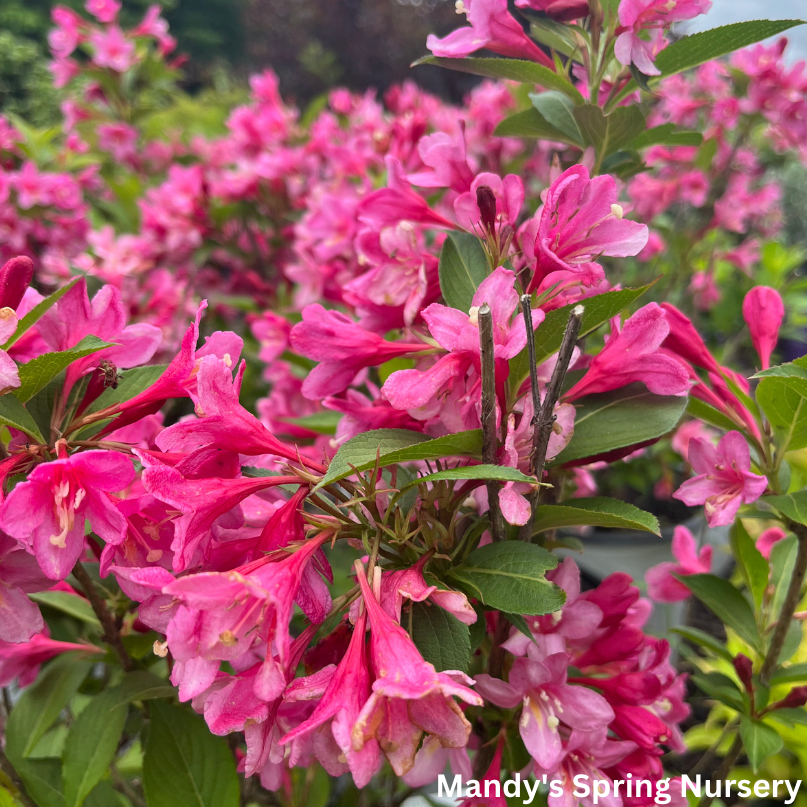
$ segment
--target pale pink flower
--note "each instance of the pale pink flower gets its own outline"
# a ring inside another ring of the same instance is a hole
[[[673,575],[705,574],[711,572],[712,547],[706,544],[698,551],[696,539],[686,527],[680,525],[675,528],[672,543],[672,553],[677,562],[664,562],[653,567],[647,571],[645,577],[648,588],[648,595],[653,601],[669,603],[686,599],[692,594],[685,584],[676,579]]]
[[[126,72],[134,64],[135,56],[135,46],[133,41],[129,39],[117,25],[113,25],[102,31],[94,31],[91,35],[89,41],[93,48],[93,63],[99,67],[106,67],[120,73]]]

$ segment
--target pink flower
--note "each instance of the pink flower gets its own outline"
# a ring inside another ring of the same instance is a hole
[[[20,304],[33,279],[34,267],[32,260],[25,255],[9,259],[0,269],[0,309],[8,308],[15,312]],[[0,335],[0,344],[4,343],[9,337],[5,335]]]
[[[475,784],[476,792],[469,796],[460,803],[459,807],[508,807],[508,799],[502,794],[501,775],[502,754],[504,743],[504,737],[500,735],[494,756],[488,769],[485,773],[481,781],[470,785],[472,791]]]
[[[28,642],[34,635],[44,630],[44,622],[37,606],[25,594],[51,588],[52,580],[44,577],[35,558],[13,539],[0,532],[0,641],[13,643]]]
[[[424,733],[437,736],[444,747],[460,748],[466,745],[472,727],[454,700],[455,696],[472,705],[482,705],[482,698],[458,681],[471,683],[471,679],[457,671],[437,673],[432,665],[424,661],[407,632],[382,609],[369,587],[363,570],[359,565],[358,574],[371,631],[370,658],[375,677],[371,695],[358,716],[352,731],[353,751],[361,751],[368,742],[378,741],[397,776],[401,776],[412,768],[420,741]]]
[[[102,649],[88,645],[51,640],[45,633],[37,633],[29,642],[19,643],[8,643],[0,640],[0,687],[6,687],[17,678],[19,687],[26,687],[36,680],[41,664],[62,653],[74,651],[85,653],[102,653]]]
[[[135,36],[150,36],[157,40],[162,54],[164,56],[171,52],[176,46],[176,40],[168,34],[169,27],[167,21],[161,17],[161,7],[157,4],[149,6],[143,21],[131,33]]]
[[[98,135],[100,149],[109,152],[115,161],[124,162],[130,160],[135,156],[138,133],[133,127],[123,123],[101,124],[96,129]]]
[[[357,787],[364,788],[381,765],[381,755],[378,740],[372,739],[364,742],[360,750],[354,750],[352,734],[360,713],[370,697],[370,674],[367,666],[366,651],[366,610],[357,620],[347,651],[334,672],[320,700],[311,716],[281,739],[280,743],[285,745],[305,735],[312,735],[314,754],[331,776],[339,776],[349,769]],[[289,764],[295,764],[293,753]],[[297,679],[294,685],[299,685],[302,679]],[[285,699],[289,700],[289,690]]]
[[[612,322],[612,332],[600,353],[594,357],[585,375],[564,396],[566,400],[574,400],[584,395],[609,391],[640,381],[653,393],[659,395],[681,396],[686,395],[690,387],[689,373],[681,363],[659,351],[660,346],[670,331],[663,309],[655,303],[650,303],[639,310],[629,318],[620,329],[616,322]]]
[[[580,283],[587,286],[596,285],[603,277],[602,267],[594,261],[601,255],[624,257],[638,254],[647,243],[649,230],[645,225],[623,219],[623,210],[617,202],[618,194],[615,180],[606,174],[591,179],[585,166],[577,165],[568,169],[555,180],[547,191],[543,206],[519,231],[519,238],[527,263],[534,271],[528,290],[544,289],[561,281]]]
[[[691,594],[690,590],[672,575],[688,575],[709,573],[711,569],[712,547],[708,545],[704,546],[698,552],[696,539],[687,528],[679,525],[675,528],[672,543],[672,554],[678,562],[664,562],[653,567],[647,571],[645,577],[648,588],[648,595],[653,601],[669,603],[687,599]]]
[[[85,8],[102,23],[107,24],[114,21],[121,7],[121,3],[116,0],[88,0],[85,4]]]
[[[460,2],[457,7],[458,12],[466,14],[471,27],[457,29],[441,40],[431,34],[427,39],[427,48],[436,56],[455,58],[467,56],[483,47],[501,55],[526,59],[537,62],[554,71],[553,61],[525,34],[521,24],[508,12],[506,0],[466,0],[465,4]]]
[[[690,363],[712,372],[720,372],[720,366],[714,358],[689,318],[670,303],[665,302],[660,305],[664,312],[665,319],[669,326],[669,332],[663,342],[663,347],[674,352]]]
[[[99,67],[106,67],[120,73],[126,72],[134,64],[135,56],[135,46],[133,41],[129,40],[117,25],[111,25],[104,31],[94,31],[91,35],[89,40],[94,50],[93,63]]]
[[[767,561],[770,559],[771,552],[774,545],[785,537],[786,533],[780,528],[776,527],[771,527],[762,532],[756,541],[756,547]]]
[[[586,17],[590,12],[588,0],[516,0],[516,7],[535,10],[543,12],[551,19],[557,22],[568,22]]]
[[[647,75],[659,75],[660,71],[654,66],[653,59],[658,51],[663,28],[669,28],[673,22],[691,19],[708,11],[712,4],[711,0],[627,0],[621,0],[618,13],[622,33],[618,36],[615,46],[615,54],[618,61],[624,65],[635,64],[639,70]],[[655,30],[659,33],[648,42],[642,39],[637,35],[644,30]],[[655,42],[658,49],[652,47]]]
[[[711,442],[717,438],[717,433],[700,421],[696,420],[690,420],[679,426],[673,435],[671,442],[672,447],[681,457],[686,458],[690,441],[696,438]]]
[[[367,367],[381,364],[393,358],[424,351],[428,348],[424,344],[388,342],[378,335],[365,330],[341,312],[325,310],[319,303],[306,306],[302,313],[303,321],[294,326],[289,337],[293,349],[303,355],[321,362],[308,375],[303,384],[303,394],[314,401],[340,392],[351,383],[359,371]]]
[[[458,380],[473,366],[478,367],[480,359],[478,320],[478,308],[486,302],[491,306],[494,336],[494,357],[499,360],[510,360],[525,347],[527,338],[522,314],[512,317],[519,304],[518,294],[514,288],[514,272],[500,267],[481,283],[472,300],[472,307],[468,313],[436,303],[427,307],[422,313],[433,337],[439,345],[450,352],[425,371],[413,369],[396,371],[389,376],[382,389],[382,393],[396,409],[417,409],[433,401]],[[534,312],[534,327],[543,322],[543,312]]]
[[[561,728],[594,731],[605,729],[614,718],[614,713],[603,696],[584,686],[566,684],[567,670],[571,660],[566,653],[555,653],[540,660],[524,657],[515,659],[507,683],[484,674],[476,676],[477,691],[494,704],[511,710],[524,702],[519,728],[525,746],[541,770],[554,771],[564,755]]]
[[[80,41],[79,27],[84,23],[80,16],[74,11],[64,6],[55,6],[51,12],[51,18],[57,27],[48,33],[48,41],[52,52],[59,59],[66,59],[76,48]]]
[[[780,294],[773,288],[762,286],[756,286],[747,293],[744,299],[742,309],[744,319],[749,330],[754,347],[760,358],[763,371],[770,367],[770,357],[778,341],[779,329],[784,317],[784,307]]]
[[[697,475],[683,483],[673,497],[691,506],[704,504],[708,526],[727,526],[732,524],[741,503],[747,504],[757,500],[767,489],[767,478],[750,471],[750,452],[746,441],[739,432],[731,431],[723,436],[716,447],[701,439],[693,439],[689,445],[688,461]]]
[[[0,394],[20,387],[21,383],[17,366],[15,362],[6,351],[0,349]],[[11,307],[2,307],[0,311],[0,344],[4,343],[17,331],[18,319]]]
[[[108,494],[127,488],[135,478],[134,469],[129,457],[109,451],[91,450],[40,464],[12,490],[0,509],[0,528],[26,545],[35,555],[44,574],[52,580],[64,580],[78,560],[84,548],[85,518],[89,518],[94,532],[107,543],[120,543],[124,537],[126,522]]]

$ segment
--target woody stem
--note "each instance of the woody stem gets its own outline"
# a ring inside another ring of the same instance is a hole
[[[498,443],[496,415],[496,387],[494,345],[492,314],[490,307],[486,302],[478,309],[478,319],[481,360],[481,418],[483,437],[483,462],[487,465],[497,465]],[[494,541],[504,540],[504,522],[498,500],[499,484],[490,479],[486,484],[488,495],[492,537]]]
[[[134,670],[134,663],[123,644],[118,627],[104,600],[100,597],[90,576],[79,561],[73,569],[73,574],[91,605],[103,628],[104,632],[102,639],[108,643],[118,655],[122,668],[128,672]]]
[[[560,396],[582,323],[584,308],[581,304],[572,310],[567,323],[552,376],[545,392],[543,405],[540,401],[530,301],[529,295],[523,295],[521,300],[525,323],[528,333],[527,344],[529,358],[534,417],[533,440],[533,447],[530,459],[530,472],[540,482],[543,474],[549,443],[556,418],[554,412],[555,406]],[[530,518],[520,531],[520,540],[531,541],[533,525],[540,499],[541,488],[539,487],[529,494]]]

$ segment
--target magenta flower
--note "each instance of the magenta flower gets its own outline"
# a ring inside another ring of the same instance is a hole
[[[655,303],[650,303],[633,314],[620,329],[616,321],[612,321],[612,331],[603,348],[593,359],[585,375],[563,396],[567,400],[572,401],[585,395],[610,391],[637,382],[643,383],[650,392],[658,395],[681,396],[686,395],[691,385],[689,373],[679,361],[658,350],[670,331],[663,309]]]
[[[543,12],[551,19],[557,22],[568,22],[586,17],[590,12],[588,0],[516,0],[516,7],[535,10]]]
[[[502,754],[504,743],[504,737],[500,735],[492,761],[488,769],[484,774],[482,780],[476,784],[476,793],[470,794],[460,803],[459,807],[508,807],[508,799],[503,795],[501,783],[501,772]],[[469,790],[474,789],[473,784]]]
[[[102,23],[107,24],[114,21],[121,7],[121,3],[116,0],[88,0],[85,4],[85,8]]]
[[[103,653],[102,649],[94,646],[53,640],[44,633],[37,633],[30,641],[21,643],[8,643],[0,640],[0,687],[6,687],[16,679],[20,687],[26,687],[36,680],[41,664],[62,653],[73,651],[80,651],[84,653]]]
[[[75,11],[60,5],[53,8],[51,12],[51,17],[56,27],[48,33],[48,40],[51,50],[56,57],[64,59],[72,54],[81,40],[79,28],[85,23]]]
[[[94,450],[71,455],[39,465],[11,491],[0,509],[0,528],[26,545],[35,555],[44,574],[52,580],[64,580],[78,560],[84,548],[85,518],[89,519],[94,532],[107,543],[118,543],[123,540],[127,522],[108,494],[126,489],[134,480],[135,474],[131,460],[124,455],[108,451]]]
[[[664,312],[665,319],[669,326],[669,332],[663,342],[663,347],[675,353],[694,365],[713,372],[720,372],[720,366],[714,358],[690,319],[672,304],[665,302],[660,304]]]
[[[339,393],[351,383],[359,371],[367,367],[382,364],[390,359],[427,350],[426,345],[414,343],[388,342],[376,334],[367,331],[340,312],[326,310],[319,304],[312,304],[302,310],[303,321],[294,326],[290,335],[290,342],[295,351],[321,362],[308,375],[303,384],[303,394],[310,399],[316,400]]]
[[[660,71],[655,66],[653,60],[662,46],[662,29],[670,27],[672,23],[690,19],[707,12],[711,7],[713,0],[626,0],[621,0],[618,12],[621,32],[616,41],[615,48],[615,56],[620,63],[627,66],[632,63],[645,75],[660,75]],[[648,41],[641,38],[639,32],[653,29],[657,34]]]
[[[20,256],[9,259],[0,269],[0,309],[7,308],[16,311],[20,304],[33,279],[34,267],[32,260],[26,256]],[[0,345],[8,340],[8,336],[0,335]]]
[[[165,56],[175,48],[176,44],[176,40],[168,34],[169,26],[166,20],[161,17],[161,7],[156,4],[149,6],[141,23],[130,32],[135,36],[149,36],[154,38],[158,43],[161,54]]]
[[[43,575],[35,558],[13,539],[0,532],[0,641],[12,643],[28,642],[36,634],[44,630],[44,623],[38,606],[25,595],[52,587],[53,581]]]
[[[473,366],[479,368],[480,358],[478,319],[478,308],[485,303],[490,304],[493,322],[495,359],[506,360],[513,358],[527,345],[522,313],[512,318],[519,304],[518,294],[514,288],[514,272],[500,267],[481,283],[472,300],[472,307],[468,314],[441,304],[432,304],[421,313],[438,345],[450,352],[425,371],[413,369],[396,371],[389,376],[382,389],[382,393],[396,409],[417,409],[431,402],[447,390]],[[543,312],[536,310],[534,314],[534,327],[543,322]]]
[[[653,567],[646,572],[645,578],[648,588],[648,597],[657,602],[671,603],[687,599],[692,593],[684,584],[675,578],[673,574],[683,576],[710,572],[712,559],[712,546],[705,545],[698,551],[696,539],[686,527],[680,525],[675,528],[672,543],[672,553],[677,562],[664,562]]]
[[[457,4],[457,12],[466,14],[470,26],[455,30],[442,40],[431,34],[427,39],[427,48],[436,56],[455,58],[468,56],[478,50],[484,48],[501,55],[531,60],[537,62],[554,71],[554,63],[525,33],[520,23],[509,13],[506,0],[467,0]]]
[[[93,63],[99,67],[105,67],[120,73],[126,72],[135,63],[135,45],[133,41],[127,38],[123,31],[116,25],[112,25],[104,31],[95,31],[90,36],[90,43],[93,48]]]
[[[437,673],[432,665],[424,661],[407,632],[382,609],[369,587],[363,570],[359,565],[358,574],[371,631],[370,658],[376,678],[372,686],[372,694],[358,716],[352,732],[353,751],[361,751],[368,742],[378,741],[397,776],[401,776],[412,768],[420,741],[424,733],[437,736],[444,747],[460,748],[467,744],[471,726],[454,700],[454,695],[469,704],[482,705],[482,699],[460,681],[472,683],[462,672],[453,671]]]
[[[775,527],[770,527],[761,533],[756,542],[756,547],[766,560],[770,559],[771,552],[774,545],[785,537],[786,533],[781,528]]]
[[[742,309],[744,319],[749,330],[754,347],[760,358],[763,371],[770,367],[770,357],[778,342],[779,330],[785,314],[784,307],[780,294],[773,288],[762,286],[756,286],[747,293],[744,299]]]
[[[605,729],[614,718],[614,712],[603,696],[584,686],[566,684],[567,670],[571,660],[566,653],[556,653],[539,660],[526,657],[517,658],[513,663],[508,683],[483,674],[476,676],[477,690],[489,701],[504,708],[513,709],[523,702],[522,716],[519,723],[520,733],[526,747],[538,766],[545,771],[554,771],[564,754],[561,727],[590,731]]]
[[[697,475],[683,483],[673,496],[690,506],[704,504],[708,526],[731,526],[741,504],[748,504],[757,500],[767,489],[767,478],[750,471],[750,450],[743,436],[738,431],[731,431],[723,436],[716,447],[705,441],[697,438],[690,441],[688,460]]]
[[[547,288],[559,282],[595,285],[603,278],[603,269],[595,260],[601,255],[624,257],[638,254],[647,243],[648,231],[646,225],[623,219],[623,210],[617,202],[618,192],[615,180],[606,174],[590,179],[588,169],[582,165],[575,165],[564,172],[547,190],[543,206],[518,232],[526,263],[534,270],[528,291]]]
[[[281,739],[280,743],[285,745],[305,735],[313,735],[313,749],[316,757],[331,776],[338,776],[350,770],[357,787],[364,788],[381,765],[381,756],[379,744],[374,738],[365,742],[359,751],[353,748],[352,733],[360,713],[370,697],[370,677],[366,657],[366,611],[358,618],[347,652],[335,670],[320,700],[311,716]]]

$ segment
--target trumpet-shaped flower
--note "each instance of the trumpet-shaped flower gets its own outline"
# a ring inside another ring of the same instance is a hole
[[[778,341],[779,329],[784,318],[784,307],[780,294],[774,289],[763,286],[756,286],[747,293],[744,299],[742,308],[743,316],[750,333],[755,350],[759,356],[763,370],[768,369],[770,365],[770,357]]]

